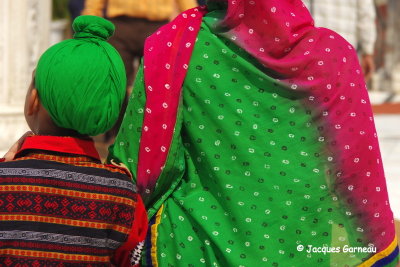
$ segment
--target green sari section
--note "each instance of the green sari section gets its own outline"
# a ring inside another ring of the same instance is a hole
[[[308,95],[299,91],[289,90],[266,72],[260,64],[245,51],[228,40],[216,37],[209,29],[214,21],[213,16],[204,16],[183,87],[173,140],[163,171],[150,198],[146,200],[151,226],[143,259],[143,266],[354,266],[371,256],[373,252],[306,252],[311,248],[368,247],[363,241],[363,234],[355,216],[350,216],[346,206],[335,193],[335,188],[326,172],[329,167],[330,158],[319,135],[319,124],[315,121],[313,112],[303,104]],[[134,88],[121,128],[114,145],[110,150],[109,160],[113,159],[123,163],[131,170],[135,181],[137,168],[139,144],[146,100],[142,67],[137,76]]]

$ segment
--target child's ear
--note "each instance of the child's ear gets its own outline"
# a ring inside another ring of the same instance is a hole
[[[38,92],[36,88],[32,88],[28,94],[27,99],[27,115],[32,115],[38,112],[40,108],[40,102]]]

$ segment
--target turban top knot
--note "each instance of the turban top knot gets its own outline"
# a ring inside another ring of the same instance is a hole
[[[119,53],[106,41],[114,32],[114,24],[100,17],[92,16],[79,16],[73,21],[74,38],[63,41],[51,47],[43,54],[39,60],[35,75],[35,85],[38,91],[41,102],[56,125],[60,127],[75,130],[81,134],[93,136],[107,131],[114,125],[119,115],[126,89],[126,78],[124,65]]]

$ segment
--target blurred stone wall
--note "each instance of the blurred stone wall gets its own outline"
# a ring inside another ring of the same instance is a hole
[[[51,17],[51,0],[1,0],[0,3],[0,153],[4,152],[16,140],[28,129],[25,122],[23,114],[23,106],[25,99],[25,94],[30,82],[32,72],[36,65],[38,58],[43,51],[48,47]]]

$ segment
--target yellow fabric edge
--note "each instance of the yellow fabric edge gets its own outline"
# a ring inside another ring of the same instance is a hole
[[[362,267],[367,267],[371,266],[377,262],[378,261],[388,256],[394,251],[397,246],[397,238],[395,235],[394,239],[388,247],[380,252],[376,254],[360,265],[357,266]]]
[[[156,219],[155,223],[151,226],[151,254],[152,262],[154,267],[158,267],[157,250],[157,234],[158,236],[157,229],[158,225],[160,224],[162,211],[163,211],[164,205],[161,205],[160,209],[159,210],[156,214]]]

